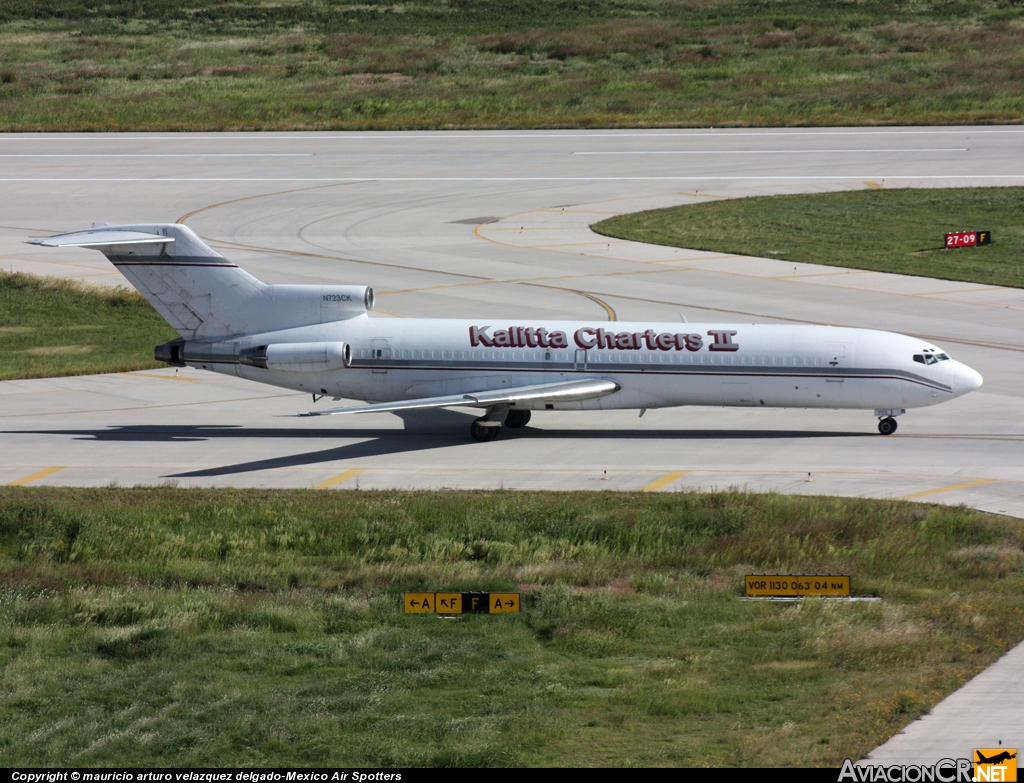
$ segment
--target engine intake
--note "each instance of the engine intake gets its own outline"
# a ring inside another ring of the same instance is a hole
[[[186,341],[180,338],[161,345],[155,346],[154,353],[155,360],[169,364],[178,367],[185,367],[184,354],[184,349]]]

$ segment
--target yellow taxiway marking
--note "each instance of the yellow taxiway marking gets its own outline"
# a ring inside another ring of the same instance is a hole
[[[23,486],[63,470],[67,466],[54,466],[43,469],[24,477],[8,483],[7,486]]]
[[[980,479],[974,481],[952,485],[907,495],[900,499],[912,499],[939,493],[965,488],[991,483],[996,479]]]
[[[647,492],[655,492],[665,487],[692,472],[688,470],[681,470],[668,473],[643,487],[640,491]]]
[[[606,313],[608,321],[617,321],[617,316],[615,310],[609,305],[595,295],[579,290],[548,285],[544,285],[540,283],[530,282],[523,281],[521,284],[534,287],[540,287],[552,290],[556,290],[568,292],[576,294],[586,298],[596,303],[604,309]]]
[[[790,280],[811,277],[828,277],[840,275],[854,275],[867,273],[873,270],[841,270],[819,273],[796,274],[792,274],[773,277],[772,279],[786,279]],[[789,263],[784,261],[784,263]]]
[[[956,289],[945,291],[934,291],[911,294],[905,294],[908,296],[916,296],[920,297],[935,296],[941,296],[951,294],[968,293],[981,292],[995,290],[1002,290],[1001,286],[986,286],[967,289]]]
[[[339,474],[329,479],[313,486],[314,489],[329,489],[342,483],[354,478],[368,469],[350,469]]]
[[[612,240],[609,242],[581,242],[554,244],[538,245],[522,246],[528,249],[540,249],[560,247],[573,247],[605,244],[610,247],[611,244],[623,244],[623,240]]]
[[[122,374],[130,376],[134,376],[159,379],[164,380],[188,382],[201,382],[200,379],[182,377],[177,375],[163,375],[151,373],[139,372],[127,372]]]
[[[884,189],[883,185],[877,182],[873,181],[864,181],[863,184],[870,189]]]

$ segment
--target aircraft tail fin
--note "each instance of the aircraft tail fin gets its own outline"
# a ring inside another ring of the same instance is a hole
[[[141,224],[118,226],[97,226],[91,229],[31,240],[31,244],[53,247],[84,247],[101,251],[184,339],[192,340],[212,339],[255,332],[263,332],[341,320],[366,313],[373,305],[373,290],[364,286],[330,286],[268,285],[249,274],[207,245],[188,227],[178,224]]]

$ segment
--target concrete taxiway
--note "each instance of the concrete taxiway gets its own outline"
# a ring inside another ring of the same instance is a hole
[[[338,420],[278,418],[311,408],[310,397],[191,370],[0,383],[0,483],[61,485],[158,484],[351,488],[418,487],[688,490],[731,487],[798,493],[899,497],[953,503],[1024,517],[1024,291],[643,245],[598,237],[587,226],[613,213],[745,195],[885,187],[1024,185],[1024,127],[362,134],[18,135],[0,137],[0,257],[7,268],[118,285],[124,279],[95,251],[49,250],[22,245],[25,237],[107,223],[183,220],[222,252],[268,283],[366,283],[377,289],[379,317],[547,317],[688,320],[827,323],[907,332],[934,341],[985,376],[982,390],[939,407],[908,412],[894,437],[879,437],[871,412],[690,408],[636,412],[535,414],[530,427],[486,445],[468,439],[469,413],[451,412]]]

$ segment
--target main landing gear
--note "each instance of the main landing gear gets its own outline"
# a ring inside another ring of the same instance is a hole
[[[504,422],[504,426],[513,429],[520,428],[528,424],[531,418],[531,412],[528,410],[510,410],[507,415]]]
[[[486,416],[477,419],[472,422],[470,426],[470,431],[473,439],[479,442],[488,442],[493,440],[498,436],[501,423],[497,421],[489,421]]]
[[[896,431],[897,427],[896,417],[906,412],[905,409],[876,409],[875,414],[879,419],[878,429],[881,434],[886,436],[892,434]]]
[[[530,420],[532,413],[528,410],[510,410],[502,411],[490,411],[484,416],[473,421],[470,426],[471,437],[478,442],[489,442],[496,438],[502,425],[512,429],[517,429],[525,426]]]

